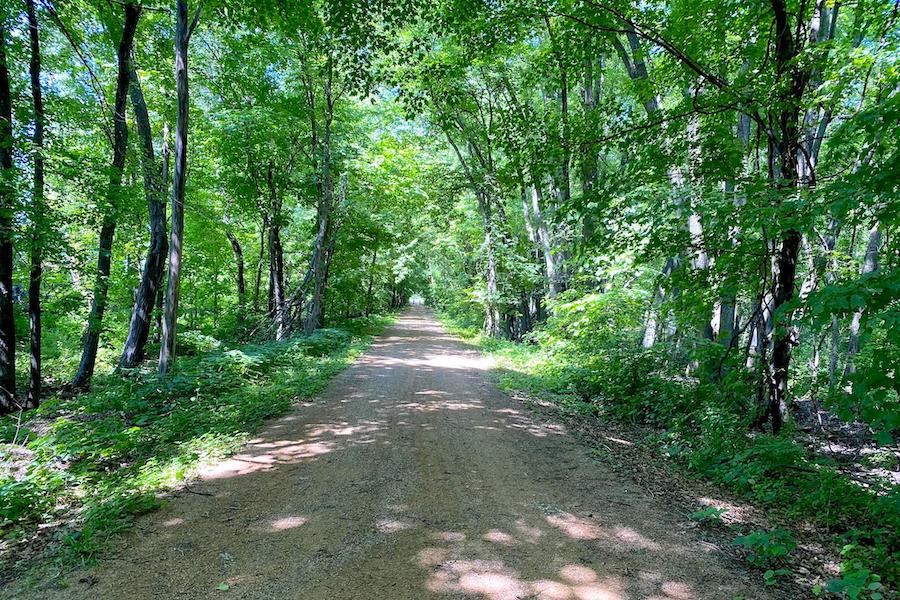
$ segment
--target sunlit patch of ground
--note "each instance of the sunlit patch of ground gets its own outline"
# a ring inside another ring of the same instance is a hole
[[[290,516],[273,520],[269,526],[270,531],[274,531],[274,532],[297,528],[305,524],[309,520],[305,517],[301,516]]]
[[[389,518],[377,519],[376,528],[379,532],[389,534],[412,529],[416,526],[405,521]]]
[[[511,529],[493,528],[478,535],[455,531],[439,531],[428,536],[437,543],[416,552],[415,562],[428,574],[424,586],[429,593],[456,597],[461,594],[486,600],[689,600],[708,596],[701,593],[686,581],[662,574],[672,571],[669,562],[674,554],[680,554],[685,548],[669,548],[631,528],[616,524],[605,526],[592,518],[561,512],[545,516],[544,524],[529,524],[523,519],[516,519]],[[645,561],[646,567],[634,570],[628,562],[604,561],[603,552],[612,552],[621,557],[635,550],[656,553]],[[512,550],[520,544],[538,544],[545,563],[518,562],[522,551]],[[597,562],[593,564],[564,559],[569,550],[582,544],[592,545],[591,556],[596,556]]]
[[[499,530],[494,529],[484,534],[482,538],[487,541],[506,546],[514,545],[516,542],[512,536]]]
[[[430,569],[430,575],[425,585],[427,591],[438,594],[453,594],[460,593],[481,597],[487,600],[520,600],[524,599],[563,600],[625,600],[629,598],[622,580],[619,576],[601,576],[592,568],[578,564],[568,564],[559,569],[555,578],[528,580],[500,560],[447,558],[447,551],[429,547],[418,554],[420,565]],[[690,586],[681,582],[666,581],[659,584],[660,595],[654,597],[663,600],[677,600],[694,597]]]

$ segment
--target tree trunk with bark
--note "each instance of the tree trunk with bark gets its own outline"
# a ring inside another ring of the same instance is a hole
[[[491,337],[498,337],[502,334],[500,314],[498,304],[497,267],[492,201],[484,181],[473,169],[472,163],[479,164],[486,174],[491,172],[491,163],[489,153],[480,148],[472,139],[466,138],[468,161],[462,153],[459,146],[448,130],[444,129],[445,137],[453,149],[463,169],[477,199],[479,212],[482,218],[484,235],[485,267],[486,286],[485,291],[485,309],[484,332]],[[464,126],[458,124],[460,132],[466,135]]]
[[[312,258],[312,276],[313,290],[309,305],[309,310],[303,331],[308,335],[324,325],[324,306],[327,281],[328,264],[327,249],[332,237],[331,215],[332,201],[329,193],[326,198],[321,198],[317,208],[317,220],[318,226]]]
[[[12,181],[14,176],[12,122],[12,103],[7,56],[7,32],[5,20],[0,19],[0,416],[18,409],[16,397],[15,356],[16,349],[13,292],[13,238],[15,193]]]
[[[236,267],[236,283],[238,298],[238,324],[241,329],[244,325],[246,316],[246,294],[245,265],[243,253],[241,245],[236,236],[230,231],[226,231],[226,235],[232,248],[235,257]]]
[[[862,277],[879,269],[879,255],[882,237],[879,223],[877,221],[870,230],[861,272]],[[844,377],[855,372],[854,358],[860,349],[860,333],[862,317],[864,312],[862,308],[854,312],[851,322],[846,362],[844,370]]]
[[[259,244],[259,252],[257,261],[254,288],[253,311],[258,313],[261,292],[263,268],[266,246],[266,238],[268,234],[268,215],[264,210],[261,222]]]
[[[119,364],[120,368],[133,368],[145,359],[145,348],[149,335],[156,299],[162,284],[167,250],[166,205],[166,189],[163,183],[163,166],[156,164],[149,115],[136,70],[133,65],[129,71],[131,102],[142,147],[141,162],[150,226],[150,241],[140,281],[135,297],[128,334]]]
[[[719,306],[719,330],[716,341],[724,347],[727,353],[738,345],[739,340],[736,339],[737,300],[737,293],[733,286],[726,282],[726,290],[720,295]],[[749,172],[750,168],[748,156],[751,131],[751,118],[745,114],[737,114],[737,137],[740,142],[744,157],[744,170],[745,174]],[[733,205],[737,211],[746,204],[746,197],[742,190],[739,194],[733,180],[726,182],[724,192],[734,194]],[[740,243],[741,233],[737,226],[730,226],[729,231],[729,238],[734,246],[738,247]]]
[[[499,337],[501,333],[501,324],[498,303],[497,267],[494,230],[490,199],[482,190],[477,192],[479,211],[481,215],[484,229],[484,243],[486,258],[486,292],[484,333],[490,337]]]
[[[26,4],[29,26],[31,54],[30,71],[31,87],[35,118],[33,140],[35,154],[33,159],[34,175],[31,218],[32,222],[28,303],[30,339],[29,381],[25,405],[28,409],[37,407],[40,402],[42,380],[41,323],[41,290],[43,251],[43,239],[45,191],[44,162],[44,138],[45,120],[43,98],[40,79],[41,73],[40,40],[39,28],[34,0],[27,0]]]
[[[369,278],[366,295],[365,316],[367,317],[371,314],[373,306],[373,290],[375,274],[375,268],[377,260],[378,250],[378,240],[377,236],[373,242],[373,250],[371,262],[369,266]]]
[[[165,257],[166,253],[164,251],[163,270],[162,277],[156,293],[155,311],[155,326],[153,339],[155,343],[160,343],[162,336],[162,326],[165,294],[166,290],[164,284],[166,281],[166,262]],[[169,190],[171,154],[169,140],[169,129],[167,124],[163,126],[162,167],[162,189],[164,194],[168,194]]]
[[[540,180],[536,175],[533,180],[531,207],[531,216],[534,222],[535,233],[543,251],[544,261],[548,285],[548,296],[554,299],[563,288],[560,275],[560,258],[555,251],[543,207],[543,194]]]
[[[625,37],[628,44],[627,49],[618,36],[613,36],[613,45],[620,57],[631,80],[636,81],[646,81],[650,75],[640,47],[640,40],[635,30],[628,25],[625,32]],[[643,348],[650,349],[657,340],[660,317],[659,313],[667,293],[665,285],[659,283],[653,301],[646,317],[641,343]],[[647,115],[652,117],[660,110],[661,98],[655,93],[644,94],[641,101]],[[684,185],[684,175],[679,167],[670,167],[667,172],[667,177],[677,195]],[[663,266],[661,274],[662,281],[668,279],[681,263],[680,257],[676,256],[667,258]],[[702,235],[699,219],[696,219],[697,235]],[[676,207],[680,209],[683,200],[676,196]],[[669,325],[674,329],[674,322]],[[696,215],[691,214],[691,219]]]
[[[332,176],[331,153],[331,128],[334,108],[331,85],[331,59],[328,58],[328,71],[324,87],[325,103],[324,133],[321,142],[321,162],[318,182],[317,225],[317,233],[311,263],[313,289],[306,321],[304,325],[304,332],[309,335],[324,325],[324,315],[329,259],[333,233],[332,216],[334,208],[334,188]],[[315,110],[311,111],[312,126],[312,146],[315,154],[319,145],[315,123]],[[314,110],[314,89],[309,89],[309,106]],[[311,75],[308,84],[312,85]]]
[[[162,374],[169,373],[174,362],[178,307],[179,302],[183,251],[185,187],[186,177],[189,107],[188,68],[188,47],[191,34],[197,23],[199,12],[195,13],[193,21],[189,26],[187,0],[176,0],[176,12],[175,67],[177,95],[177,116],[175,142],[175,159],[173,181],[173,195],[168,264],[169,275],[164,307],[161,345],[158,370]]]
[[[107,204],[99,237],[99,246],[97,264],[97,275],[91,308],[83,340],[83,349],[80,363],[71,385],[76,388],[86,387],[93,376],[108,294],[113,242],[118,214],[119,196],[121,192],[128,137],[126,115],[129,81],[129,63],[136,27],[141,11],[141,5],[126,3],[124,7],[124,27],[117,54],[117,79],[113,117],[113,154],[112,169],[107,197]]]
[[[797,64],[795,60],[800,50],[800,40],[795,40],[789,20],[789,13],[784,0],[771,0],[775,21],[774,29],[776,70],[780,75],[789,77],[787,90],[782,100],[784,107],[778,115],[778,136],[770,141],[771,174],[776,188],[785,192],[798,186],[807,186],[815,183],[815,177],[809,165],[805,180],[800,182],[798,161],[802,160],[800,121],[800,104],[810,75],[804,66]],[[780,323],[773,340],[771,373],[768,411],[774,434],[779,433],[787,416],[789,370],[792,346],[796,344],[795,335],[789,326],[790,314],[782,314]],[[773,292],[773,312],[778,314],[779,309],[793,300],[797,264],[802,238],[800,231],[792,227],[782,233],[781,240],[776,256]]]
[[[568,91],[568,71],[565,61],[553,42],[555,55],[556,53],[559,72],[559,96],[560,123],[557,140],[562,151],[556,168],[552,171],[550,179],[552,186],[553,208],[552,212],[556,214],[560,209],[569,205],[571,200],[571,177],[570,173],[571,161]],[[555,294],[564,291],[568,286],[567,274],[565,268],[567,254],[561,244],[557,244],[553,256],[554,260]],[[546,20],[548,35],[553,36],[549,20]]]
[[[604,82],[605,57],[601,55],[596,65],[590,58],[585,61],[585,76],[582,88],[582,101],[585,112],[589,115],[598,108],[600,97],[600,92]],[[583,143],[581,150],[581,179],[582,197],[586,207],[589,208],[588,201],[595,192],[599,174],[599,163],[597,149],[591,143]],[[589,241],[596,235],[597,223],[591,210],[587,210],[582,223],[582,240]],[[595,66],[598,71],[595,76]]]
[[[281,201],[274,182],[273,167],[270,163],[268,171],[267,180],[270,196],[269,255],[270,279],[273,305],[272,310],[276,332],[276,340],[281,340],[287,337],[289,325],[289,312],[286,301],[286,294],[284,284],[284,263],[282,243],[280,238],[281,220]]]

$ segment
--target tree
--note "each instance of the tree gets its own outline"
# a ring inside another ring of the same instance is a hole
[[[7,50],[7,30],[6,15],[0,12],[0,415],[12,412],[16,407],[15,352],[16,348],[13,291],[13,229],[15,205],[13,147],[12,109]]]
[[[30,68],[31,87],[35,122],[34,126],[33,141],[35,154],[33,160],[34,165],[31,219],[32,223],[28,301],[28,307],[30,330],[30,342],[29,379],[26,406],[30,408],[37,407],[40,401],[42,372],[41,367],[41,287],[43,252],[42,230],[44,226],[45,182],[44,171],[44,133],[45,123],[44,106],[41,85],[41,58],[39,29],[34,0],[26,0],[28,18],[31,55]]]
[[[138,21],[142,10],[140,5],[128,2],[123,5],[124,21],[117,53],[117,78],[112,117],[113,125],[113,156],[105,208],[99,238],[96,279],[89,317],[83,337],[83,347],[80,363],[71,383],[73,388],[82,388],[88,385],[95,368],[104,314],[106,310],[112,257],[112,249],[117,220],[128,141],[126,114],[131,52]]]
[[[162,374],[168,373],[171,369],[175,356],[176,329],[181,282],[181,272],[183,251],[185,184],[186,178],[189,106],[188,71],[188,46],[191,36],[199,21],[201,4],[197,6],[192,22],[188,25],[188,9],[186,0],[176,0],[175,66],[177,89],[177,117],[175,139],[172,212],[168,262],[168,285],[165,298],[158,371]]]
[[[129,73],[129,86],[132,106],[142,147],[141,164],[148,209],[150,232],[150,241],[139,285],[136,291],[127,339],[119,365],[124,368],[134,368],[144,359],[144,351],[149,335],[153,310],[160,292],[165,270],[165,262],[167,251],[166,203],[167,183],[166,161],[158,165],[155,156],[152,131],[148,111],[136,69],[132,64]],[[164,141],[164,153],[168,152],[167,141]]]
[[[310,271],[312,275],[312,294],[306,319],[304,325],[304,332],[308,335],[324,325],[327,280],[330,260],[330,249],[334,235],[333,215],[335,208],[335,194],[332,167],[332,128],[334,116],[334,102],[333,87],[334,67],[330,48],[326,46],[323,71],[321,75],[324,104],[321,131],[321,137],[317,111],[316,77],[311,68],[309,59],[305,53],[300,57],[307,97],[307,107],[310,117],[310,153],[317,195],[316,206],[317,229],[310,262]]]
[[[235,258],[237,270],[236,275],[236,283],[239,307],[239,326],[243,327],[244,323],[246,307],[246,291],[245,268],[244,257],[242,247],[237,237],[230,230],[225,232],[233,251]]]

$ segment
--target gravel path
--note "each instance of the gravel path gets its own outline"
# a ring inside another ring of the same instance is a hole
[[[648,496],[638,484],[610,471],[590,458],[587,449],[557,423],[543,422],[496,389],[488,373],[490,362],[446,333],[425,308],[413,308],[371,346],[370,351],[335,379],[316,400],[265,426],[240,454],[206,471],[164,508],[139,520],[137,527],[123,538],[118,552],[95,569],[75,574],[68,589],[34,590],[35,598],[143,599],[414,600],[440,598],[586,600],[771,598],[758,573],[751,573],[699,540],[686,517]]]

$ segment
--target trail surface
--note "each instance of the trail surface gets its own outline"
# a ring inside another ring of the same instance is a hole
[[[355,364],[338,376],[318,398],[264,427],[240,454],[210,469],[162,510],[142,518],[115,554],[95,569],[77,574],[68,589],[34,591],[40,598],[141,599],[415,600],[436,599],[657,600],[771,598],[758,573],[750,573],[701,542],[685,518],[646,494],[637,484],[591,460],[586,448],[558,424],[543,421],[496,389],[488,372],[490,362],[445,332],[426,309],[414,308],[404,314]]]

